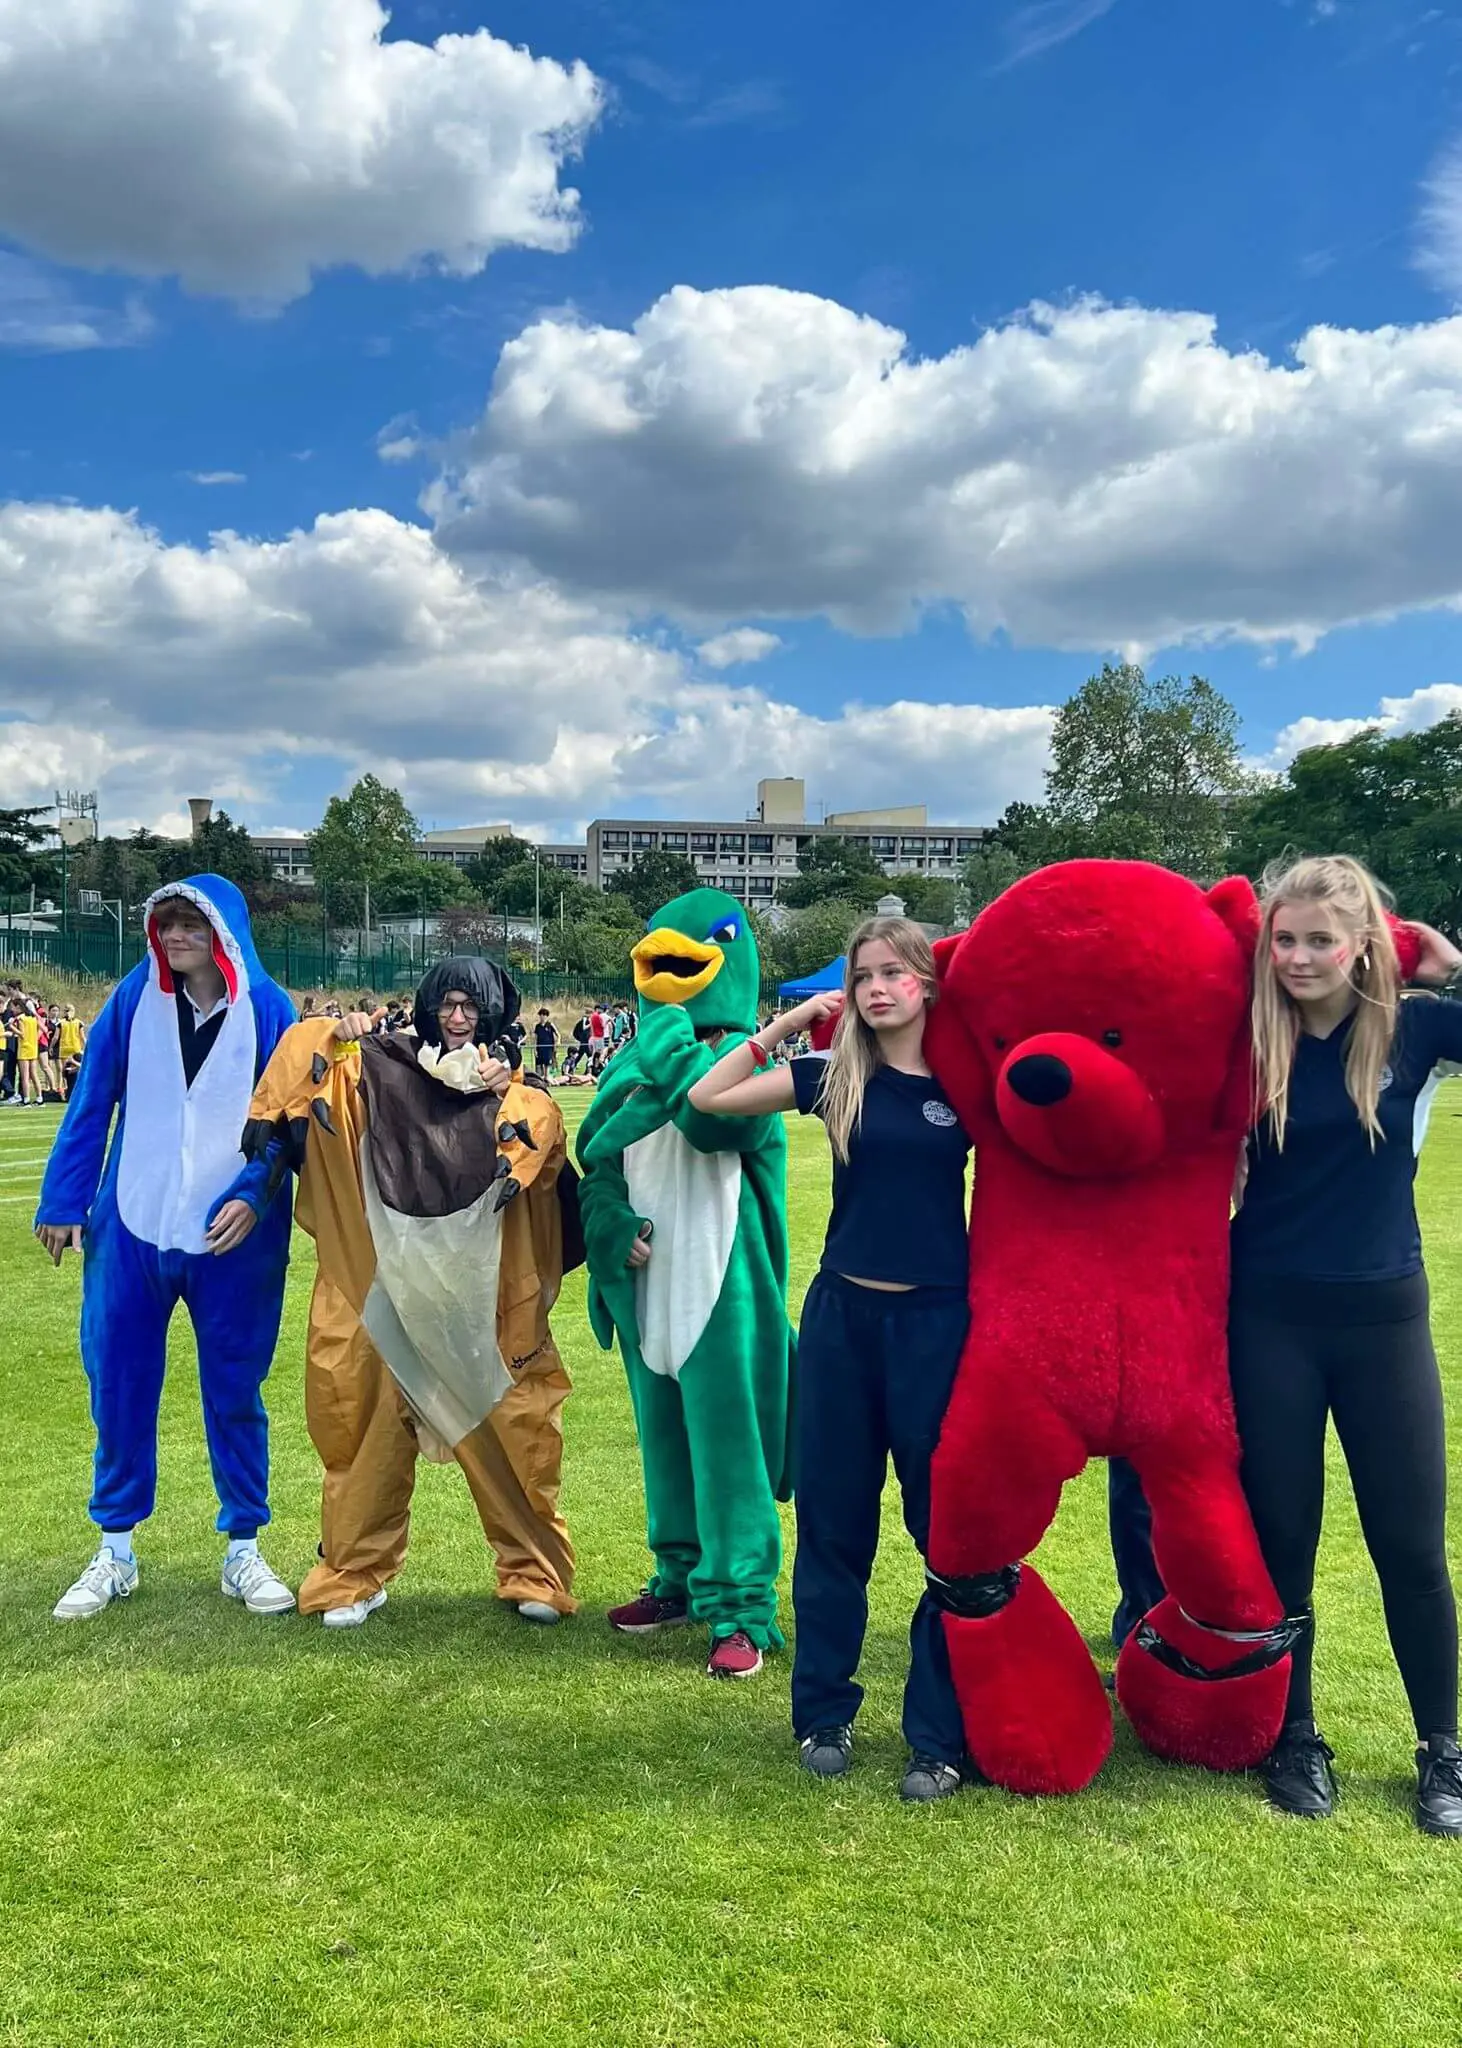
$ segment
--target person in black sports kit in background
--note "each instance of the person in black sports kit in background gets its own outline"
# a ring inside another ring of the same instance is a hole
[[[1445,1551],[1446,1473],[1442,1390],[1429,1327],[1427,1286],[1413,1196],[1416,1159],[1439,1063],[1462,1060],[1462,1001],[1400,996],[1396,945],[1376,881],[1358,862],[1342,856],[1304,859],[1266,876],[1255,976],[1254,1039],[1261,1117],[1241,1159],[1232,1242],[1230,1362],[1245,1489],[1266,1561],[1288,1614],[1306,1623],[1294,1650],[1286,1727],[1263,1769],[1270,1802],[1287,1814],[1326,1818],[1337,1794],[1331,1754],[1312,1717],[1313,1573],[1322,1520],[1326,1421],[1333,1413],[1370,1555],[1379,1577],[1388,1632],[1419,1735],[1417,1822],[1426,1833],[1462,1836],[1462,1752],[1457,1745],[1458,1649],[1456,1611]],[[1422,947],[1415,980],[1453,992],[1462,973],[1462,952],[1429,927],[1411,926]]]
[[[867,1587],[879,1539],[881,1499],[890,1455],[899,1481],[906,1527],[922,1556],[928,1542],[930,1465],[968,1328],[965,1169],[970,1143],[922,1055],[925,1018],[936,991],[933,955],[920,927],[902,919],[875,918],[858,927],[849,942],[845,993],[819,996],[769,1023],[719,1061],[691,1090],[691,1105],[707,1113],[748,1116],[795,1109],[823,1120],[833,1149],[833,1205],[821,1266],[805,1301],[799,1332],[796,1464],[797,1550],[792,1583],[796,1630],[791,1706],[801,1765],[819,1778],[839,1778],[851,1765],[854,1717],[864,1695],[856,1680],[867,1623]],[[926,1591],[913,1616],[902,1726],[911,1752],[899,1791],[906,1801],[951,1797],[972,1773],[939,1614]],[[780,1041],[837,1016],[832,1053],[773,1064]]]

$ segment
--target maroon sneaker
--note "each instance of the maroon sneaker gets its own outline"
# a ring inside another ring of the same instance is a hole
[[[636,1599],[610,1610],[607,1616],[610,1626],[619,1632],[632,1634],[651,1633],[663,1628],[685,1625],[689,1618],[687,1602],[683,1595],[671,1597],[658,1595],[645,1588]]]
[[[742,1630],[720,1639],[714,1644],[707,1665],[707,1674],[713,1678],[740,1679],[751,1678],[761,1671],[763,1664],[762,1652]]]

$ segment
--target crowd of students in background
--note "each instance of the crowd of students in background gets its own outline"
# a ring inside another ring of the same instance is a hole
[[[64,1103],[79,1071],[85,1045],[85,1027],[70,1004],[47,1003],[40,995],[27,992],[19,979],[11,979],[0,992],[0,1105],[17,1108],[40,1107],[46,1100]]]

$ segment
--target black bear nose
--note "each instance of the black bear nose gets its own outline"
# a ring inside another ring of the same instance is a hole
[[[1006,1077],[1010,1086],[1020,1099],[1033,1106],[1049,1106],[1067,1098],[1072,1086],[1071,1071],[1064,1061],[1051,1054],[1040,1053],[1025,1056],[1014,1062],[1009,1069]]]

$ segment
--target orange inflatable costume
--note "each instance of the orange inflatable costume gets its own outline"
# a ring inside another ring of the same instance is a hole
[[[420,1040],[404,1033],[342,1044],[330,1018],[300,1023],[286,1033],[256,1089],[244,1149],[257,1151],[282,1130],[301,1178],[296,1221],[315,1240],[318,1264],[307,1339],[306,1404],[309,1433],[325,1467],[320,1560],[298,1591],[301,1613],[326,1613],[375,1599],[404,1564],[417,1454],[460,1465],[497,1561],[497,1597],[571,1613],[574,1554],[558,1504],[562,1448],[561,1408],[571,1386],[547,1322],[563,1276],[565,1214],[577,1236],[572,1180],[559,1107],[544,1089],[514,1078],[501,1097],[449,1084],[419,1062]],[[517,990],[491,963],[457,959],[435,967],[427,980],[481,995],[480,1041],[496,1037],[517,1011]],[[426,982],[417,1003],[418,1026],[433,1014]]]

